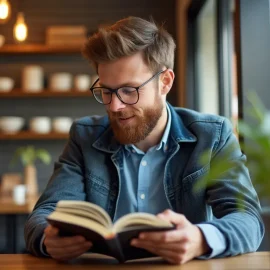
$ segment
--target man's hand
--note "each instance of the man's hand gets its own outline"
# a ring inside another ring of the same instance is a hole
[[[58,229],[49,225],[44,231],[45,236],[44,243],[45,246],[48,254],[53,258],[57,260],[64,261],[66,261],[77,257],[86,252],[92,245],[92,243],[88,241],[86,241],[84,237],[80,236],[64,237],[60,237],[58,234]]]
[[[133,239],[130,245],[148,250],[152,253],[162,257],[169,262],[175,264],[183,264],[188,261],[196,257],[206,254],[209,250],[209,248],[204,237],[202,233],[198,227],[192,224],[186,219],[184,215],[176,213],[170,210],[167,210],[157,216],[172,223],[176,225],[176,229],[174,230],[163,232],[149,232],[141,233],[138,239]]]

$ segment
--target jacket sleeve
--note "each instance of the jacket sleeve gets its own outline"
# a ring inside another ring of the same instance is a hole
[[[44,230],[47,226],[46,216],[50,214],[55,209],[56,203],[60,200],[85,200],[84,183],[84,166],[82,152],[79,145],[76,142],[76,124],[73,124],[70,130],[70,134],[68,142],[62,154],[59,158],[58,162],[55,163],[53,174],[45,190],[36,204],[33,211],[29,216],[25,224],[24,232],[26,247],[29,252],[37,256],[44,256],[40,249],[40,245]]]
[[[212,156],[209,157],[210,171],[217,160],[225,160],[229,162],[230,168],[224,171],[206,190],[207,202],[212,208],[214,219],[206,223],[214,225],[224,236],[226,241],[226,249],[217,257],[233,256],[239,254],[256,251],[260,244],[264,233],[264,226],[260,215],[261,207],[256,192],[252,184],[247,167],[245,165],[246,157],[241,151],[238,140],[232,131],[231,125],[229,121],[225,119],[222,126],[220,139],[217,143],[215,148],[212,152]]]

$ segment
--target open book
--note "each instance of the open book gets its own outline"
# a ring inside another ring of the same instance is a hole
[[[53,212],[47,217],[48,223],[60,229],[60,235],[81,235],[93,243],[93,247],[88,251],[108,255],[116,258],[121,262],[132,259],[151,257],[155,255],[143,249],[137,248],[130,245],[131,239],[138,237],[140,232],[151,231],[162,231],[174,229],[174,225],[157,217],[154,215],[146,213],[131,213],[124,216],[119,219],[113,224],[110,217],[106,211],[100,207],[92,203],[83,201],[59,201],[54,212]]]

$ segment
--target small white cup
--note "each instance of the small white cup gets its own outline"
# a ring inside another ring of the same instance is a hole
[[[26,186],[21,184],[22,185],[16,185],[13,190],[13,200],[16,204],[21,205],[25,204],[26,198]]]
[[[76,75],[74,79],[74,87],[77,91],[81,91],[84,92],[88,91],[91,85],[91,77],[89,75],[85,74],[78,74],[80,75]]]
[[[38,133],[49,133],[51,130],[51,119],[48,117],[35,117],[31,119],[30,120],[29,126],[31,131]]]

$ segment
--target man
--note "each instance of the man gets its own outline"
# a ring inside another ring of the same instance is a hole
[[[25,227],[25,236],[28,250],[37,256],[48,255],[58,260],[66,260],[74,258],[89,250],[92,244],[81,236],[67,237],[60,237],[56,228],[47,225],[45,217],[53,211],[58,200],[86,200],[104,207],[114,221],[126,213],[139,211],[152,213],[175,224],[177,229],[168,232],[144,233],[130,243],[135,246],[146,249],[171,263],[182,264],[194,258],[207,258],[231,256],[257,250],[265,231],[259,214],[260,208],[256,193],[251,183],[247,169],[244,165],[245,158],[232,131],[229,121],[219,116],[203,114],[182,108],[174,108],[166,102],[166,97],[172,86],[174,79],[173,67],[175,44],[171,36],[163,28],[159,28],[155,23],[134,17],[128,17],[109,27],[101,29],[89,39],[84,49],[84,54],[96,68],[99,78],[90,88],[96,100],[105,106],[109,117],[86,117],[74,122],[66,148],[56,164],[53,175],[46,189],[39,200]],[[224,173],[213,185],[194,192],[193,187],[209,170],[211,163],[231,148],[235,149],[229,154],[232,168]],[[203,166],[200,162],[200,156],[206,152],[209,162]],[[239,210],[237,201],[239,197],[244,210]]]

